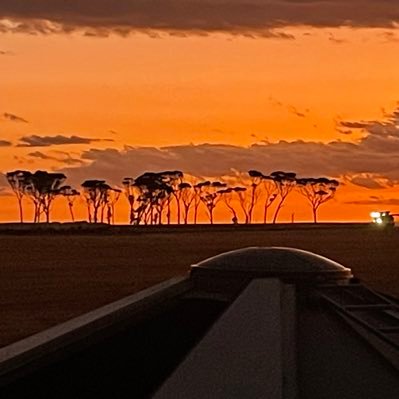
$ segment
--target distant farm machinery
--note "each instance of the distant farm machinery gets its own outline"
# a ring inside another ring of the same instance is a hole
[[[375,212],[371,212],[370,216],[371,216],[373,224],[377,226],[386,227],[394,227],[395,225],[395,221],[394,217],[399,215],[399,214],[391,214],[390,211],[384,211],[380,212],[374,211]]]

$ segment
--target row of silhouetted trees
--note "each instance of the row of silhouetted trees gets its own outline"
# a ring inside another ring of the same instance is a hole
[[[224,181],[201,181],[194,183],[185,180],[183,172],[179,171],[147,172],[135,178],[128,177],[123,180],[120,188],[110,186],[105,180],[87,180],[82,183],[80,191],[65,184],[66,177],[64,174],[41,171],[32,172],[19,170],[6,173],[7,179],[17,199],[20,221],[24,222],[24,199],[28,198],[34,205],[34,222],[49,221],[53,203],[56,197],[65,197],[72,221],[74,221],[74,201],[79,197],[84,199],[87,209],[89,223],[105,222],[114,224],[115,206],[123,192],[129,204],[129,223],[135,225],[171,224],[173,219],[176,224],[197,223],[199,209],[202,205],[208,214],[210,224],[214,224],[214,210],[223,203],[231,213],[233,223],[243,222],[249,224],[253,222],[255,211],[261,208],[263,224],[268,222],[270,210],[275,210],[270,220],[276,224],[279,213],[287,198],[294,190],[298,190],[307,200],[311,208],[314,222],[317,223],[317,214],[320,206],[333,198],[339,185],[339,181],[325,177],[313,178],[298,178],[295,173],[279,171],[266,175],[259,171],[252,170],[234,182],[240,181],[241,184],[228,184]],[[244,220],[239,220],[239,215],[244,215]]]

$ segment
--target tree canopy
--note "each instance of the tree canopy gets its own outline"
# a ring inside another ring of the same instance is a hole
[[[135,225],[146,224],[187,224],[191,221],[196,225],[198,218],[198,213],[201,207],[207,214],[211,224],[215,223],[215,210],[222,201],[231,215],[233,223],[243,223],[250,224],[259,220],[259,214],[263,214],[262,223],[268,223],[268,210],[274,207],[273,223],[277,222],[279,214],[290,194],[297,191],[306,198],[311,208],[314,222],[318,222],[318,211],[321,206],[334,198],[339,185],[337,180],[326,177],[298,177],[296,173],[278,170],[268,174],[252,169],[245,173],[241,173],[229,183],[225,178],[214,180],[202,179],[190,176],[188,181],[186,176],[181,170],[168,170],[156,172],[149,171],[135,177],[124,177],[120,183],[120,187],[111,185],[102,179],[89,179],[82,182],[81,192],[69,185],[65,185],[66,175],[58,172],[16,170],[7,173],[6,177],[12,191],[17,199],[20,221],[24,222],[24,207],[25,199],[30,200],[34,209],[34,222],[41,222],[41,216],[45,214],[45,221],[49,223],[52,206],[57,197],[65,198],[72,221],[75,221],[74,208],[76,199],[82,198],[86,204],[88,221],[92,223],[106,222],[115,223],[115,207],[122,193],[125,195],[129,208],[128,222]]]

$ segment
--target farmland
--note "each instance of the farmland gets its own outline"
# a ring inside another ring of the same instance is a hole
[[[39,234],[20,232],[16,234],[0,233],[1,266],[0,271],[1,312],[0,347],[53,325],[177,275],[184,275],[189,269],[190,264],[225,251],[250,246],[290,246],[312,251],[331,258],[352,269],[353,273],[369,286],[399,298],[399,231],[387,232],[376,230],[366,225],[337,225],[301,226],[289,225],[276,228],[264,226],[191,226],[118,229],[89,234],[80,232],[62,232],[54,233],[43,231]]]

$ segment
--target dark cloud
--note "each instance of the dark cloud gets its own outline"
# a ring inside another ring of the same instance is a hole
[[[9,141],[5,140],[0,140],[0,147],[8,147],[12,145],[13,144]]]
[[[256,169],[269,173],[275,170],[293,170],[302,176],[324,176],[333,177],[363,187],[372,189],[389,187],[399,182],[399,135],[383,135],[366,130],[364,136],[356,142],[334,141],[328,143],[297,141],[261,142],[245,147],[222,144],[178,145],[159,148],[151,147],[126,147],[122,150],[112,149],[92,149],[82,152],[82,158],[86,164],[76,168],[64,169],[76,185],[85,178],[104,178],[117,185],[125,175],[136,176],[146,171],[156,171],[178,169],[193,175],[205,177],[215,177],[230,174],[233,169],[244,171]],[[392,123],[392,116],[396,111],[383,120],[374,122],[382,125]]]
[[[4,173],[0,173],[0,188],[4,188],[9,187],[9,186],[8,182]]]
[[[5,175],[6,174],[0,173],[0,197],[8,196],[13,195]]]
[[[378,210],[383,206],[399,206],[399,199],[397,198],[388,198],[388,199],[381,197],[370,196],[368,199],[355,200],[351,201],[346,201],[345,204],[354,205],[371,205],[376,206],[377,211]]]
[[[298,117],[302,118],[306,118],[310,111],[309,109],[302,110],[298,110],[298,108],[290,104],[286,104],[278,100],[271,96],[269,98],[270,103],[275,106],[284,108],[290,113]]]
[[[304,111],[299,111],[295,106],[289,105],[288,104],[287,108],[289,112],[298,117],[302,118],[306,118],[307,114],[310,112],[309,109],[307,109]]]
[[[36,152],[28,153],[27,156],[34,158],[36,158],[46,160],[54,160],[55,158],[51,156],[45,154],[39,151],[34,151]]]
[[[399,137],[399,106],[391,113],[387,113],[384,111],[384,120],[360,121],[337,121],[337,128],[342,134],[342,129],[347,129],[356,131],[360,131],[366,134],[368,142],[373,142],[373,145],[376,145],[376,142],[384,141],[384,145],[389,140],[397,149],[396,142]]]
[[[9,121],[21,123],[29,123],[27,120],[17,115],[11,113],[5,112],[4,111],[3,116],[2,114],[3,118]]]
[[[57,151],[53,151],[62,155],[61,157],[58,157],[44,153],[39,151],[34,151],[36,152],[28,153],[27,156],[29,157],[44,160],[49,160],[59,162],[65,165],[73,166],[74,165],[81,165],[84,163],[81,159],[73,158],[70,154],[63,152]]]
[[[0,30],[5,31],[49,34],[62,32],[67,33],[82,29],[86,35],[106,36],[111,31],[121,35],[126,35],[133,31],[143,31],[151,34],[155,31],[164,31],[177,35],[210,32],[225,32],[259,36],[287,38],[293,37],[284,32],[274,30],[291,26],[338,27],[344,26],[357,27],[377,27],[392,28],[399,20],[398,0],[231,0],[83,0],[75,1],[55,0],[1,0],[0,5],[0,19],[9,20],[0,24]]]
[[[337,132],[340,134],[345,135],[350,135],[354,132],[348,129],[343,129],[337,128]]]
[[[61,135],[51,136],[44,136],[32,135],[20,138],[20,144],[18,144],[18,147],[46,147],[58,145],[79,144],[91,144],[91,143],[104,141],[109,142],[115,141],[111,139],[95,139],[77,136],[65,136]]]
[[[352,129],[364,129],[369,126],[369,122],[357,122],[345,121],[341,121],[340,124],[342,127]]]
[[[397,183],[387,179],[382,176],[371,173],[365,173],[361,174],[354,175],[346,177],[346,180],[351,183],[358,186],[373,190],[380,189],[384,189],[389,187],[393,187],[394,183]]]
[[[386,43],[395,43],[399,42],[399,38],[395,32],[393,31],[386,31],[381,34],[382,39],[383,37],[383,42]]]

